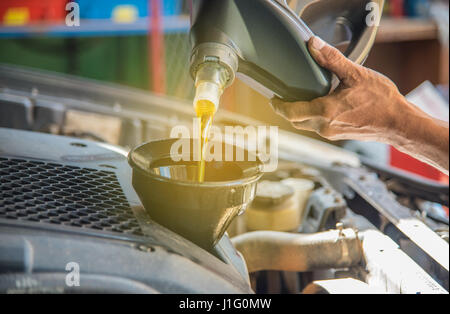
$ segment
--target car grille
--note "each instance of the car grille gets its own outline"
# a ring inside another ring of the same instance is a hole
[[[31,160],[10,158],[0,158],[0,218],[70,226],[137,235],[142,235],[141,230],[114,172],[65,165]]]

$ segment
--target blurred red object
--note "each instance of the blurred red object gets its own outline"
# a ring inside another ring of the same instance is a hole
[[[150,87],[155,93],[162,94],[166,94],[166,83],[165,60],[164,34],[162,27],[162,10],[163,0],[149,0],[149,7],[151,8],[150,23],[149,22],[150,28],[148,36],[148,42],[149,52],[151,52],[151,56],[149,62],[150,67],[149,71],[152,77],[152,86]]]
[[[404,0],[390,0],[390,10],[391,16],[396,17],[401,17],[405,15],[404,4]]]
[[[0,0],[0,23],[13,26],[24,25],[35,22],[57,22],[64,21],[66,14],[65,7],[68,1],[66,0]]]
[[[441,183],[445,184],[449,184],[449,177],[442,173],[438,170],[433,167],[414,158],[406,154],[399,151],[393,147],[390,147],[390,165],[396,168],[404,170]]]

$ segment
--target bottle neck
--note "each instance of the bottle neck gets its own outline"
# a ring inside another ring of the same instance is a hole
[[[226,68],[217,62],[205,62],[199,66],[195,76],[195,85],[196,91],[194,101],[194,108],[198,115],[205,114],[214,114],[218,109],[221,97],[228,81],[228,73]]]

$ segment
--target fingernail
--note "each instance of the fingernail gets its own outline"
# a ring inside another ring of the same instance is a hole
[[[314,36],[312,40],[312,47],[317,50],[321,50],[326,44],[320,37],[316,36]]]

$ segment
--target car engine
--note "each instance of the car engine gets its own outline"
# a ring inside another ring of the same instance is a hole
[[[141,143],[168,137],[173,126],[192,124],[192,109],[182,101],[126,87],[41,71],[0,65],[0,293],[151,293],[289,294],[394,293],[448,293],[449,277],[448,221],[449,187],[388,167],[379,165],[341,148],[283,130],[279,131],[279,163],[276,171],[264,174],[258,184],[255,200],[243,214],[237,217],[214,248],[206,250],[154,221],[142,204],[131,184],[131,169],[127,161],[128,151]],[[217,114],[216,125],[259,125],[257,121],[223,110]],[[67,273],[77,268],[84,283],[80,287],[67,282]]]

